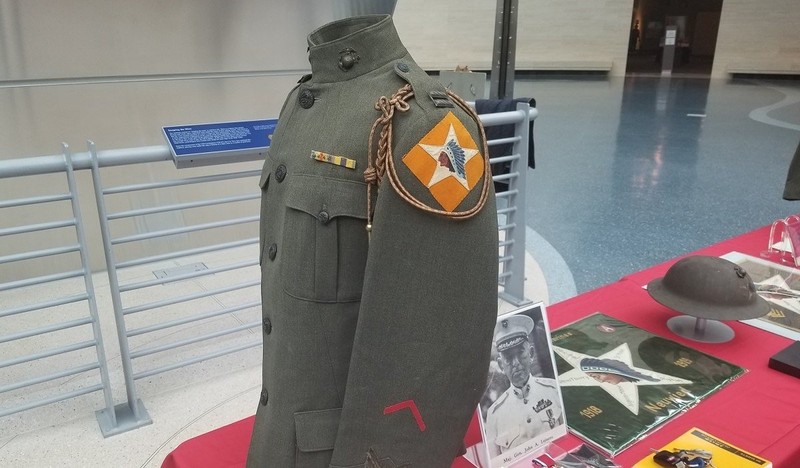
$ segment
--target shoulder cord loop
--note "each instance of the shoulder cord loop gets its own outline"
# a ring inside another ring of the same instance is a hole
[[[475,120],[478,124],[484,161],[484,166],[483,184],[479,200],[474,207],[464,211],[452,212],[433,208],[417,199],[405,188],[397,175],[392,154],[393,119],[395,111],[406,112],[410,108],[407,100],[415,95],[410,84],[406,84],[401,88],[390,98],[383,96],[376,102],[375,109],[381,111],[381,115],[376,120],[371,129],[369,139],[368,166],[364,173],[364,177],[367,184],[367,228],[368,234],[372,229],[373,210],[372,203],[372,187],[379,187],[384,175],[388,177],[391,184],[403,200],[424,211],[458,220],[471,218],[481,210],[487,201],[490,186],[491,174],[486,137],[478,116],[472,108],[462,99],[447,89],[448,96]],[[376,129],[380,124],[382,127],[377,145],[373,145]],[[377,146],[377,157],[373,156],[373,146]]]

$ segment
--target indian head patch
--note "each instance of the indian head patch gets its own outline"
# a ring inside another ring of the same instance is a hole
[[[447,211],[454,211],[483,176],[485,164],[477,145],[463,124],[451,111],[425,135],[402,159],[405,164],[422,184],[426,186],[438,203]]]

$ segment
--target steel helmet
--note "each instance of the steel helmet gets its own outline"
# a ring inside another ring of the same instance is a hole
[[[770,309],[768,302],[757,294],[753,280],[742,267],[730,261],[717,257],[696,255],[681,259],[669,268],[664,277],[653,280],[647,286],[648,293],[658,302],[674,310],[694,317],[718,320],[740,320],[757,318],[766,315]]]

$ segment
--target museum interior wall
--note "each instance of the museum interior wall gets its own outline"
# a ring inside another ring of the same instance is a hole
[[[179,0],[167,2],[152,0],[133,2],[121,0],[47,0],[32,2],[17,0],[0,0],[0,18],[2,22],[2,42],[0,46],[0,80],[13,80],[81,77],[86,76],[135,76],[159,74],[247,71],[274,71],[304,69],[308,67],[305,55],[296,51],[304,50],[306,33],[331,19],[332,13],[323,1],[289,3],[278,0],[253,0],[230,2],[207,0]]]
[[[165,144],[160,127],[170,125],[276,117],[288,91],[307,70],[306,33],[334,18],[330,1],[245,0],[233,2],[206,0],[143,1],[103,0],[0,0],[0,159],[59,154],[61,141],[69,143],[74,152],[86,151],[86,139],[93,139],[100,150]],[[600,64],[613,76],[624,75],[633,0],[570,3],[526,0],[519,2],[517,60],[519,70],[576,70]],[[496,2],[483,0],[399,0],[394,18],[401,37],[417,62],[431,70],[453,69],[457,64],[485,70],[491,63]],[[755,67],[800,67],[800,11],[795,0],[724,0],[713,76],[725,77],[728,64],[750,64]],[[212,222],[222,209],[212,208],[191,213],[153,216],[127,228],[133,233],[165,226]],[[115,186],[127,180],[156,180],[176,177],[178,172],[163,165],[132,165],[120,171],[110,171],[103,182]],[[89,174],[81,170],[78,179],[90,246],[100,245]],[[180,203],[185,197],[179,189],[152,200],[118,199],[118,209],[135,208],[152,203]],[[3,180],[3,189],[22,198],[34,189],[26,179]],[[103,269],[103,252],[90,252],[93,268]],[[13,216],[18,223],[36,222],[25,212]],[[44,268],[59,268],[60,258],[54,256]],[[242,236],[254,234],[255,226],[239,227]],[[194,235],[176,237],[172,243],[192,242]],[[231,192],[248,193],[252,186],[230,187]],[[256,213],[257,201],[240,215]],[[35,240],[32,236],[19,239],[22,244]]]
[[[755,2],[747,0],[724,0],[722,10],[712,77],[725,77],[729,71],[735,70],[745,72],[763,73],[767,72],[800,74],[800,4],[795,0],[766,0]]]
[[[631,0],[608,0],[597,2],[551,2],[544,0],[519,0],[517,52],[516,59],[518,69],[554,69],[579,70],[590,65],[603,64],[610,68],[612,74],[621,75],[625,74],[625,62],[632,5]],[[431,70],[455,68],[456,64],[467,65],[474,69],[487,69],[491,67],[494,27],[497,3],[493,1],[469,0],[445,0],[434,2],[419,0],[399,0],[395,12],[395,19],[400,35],[407,47],[421,65]],[[420,20],[419,11],[427,11],[427,20]]]
[[[683,0],[641,0],[651,9],[661,9],[666,15],[686,11],[694,18],[687,33],[698,48],[692,53],[714,55],[712,78],[727,78],[730,71],[751,71],[755,73],[800,73],[800,5],[794,0],[768,0],[761,2],[742,0],[710,0],[688,3]],[[518,70],[578,70],[608,66],[610,75],[620,76],[625,74],[630,25],[634,2],[630,0],[610,0],[599,2],[549,2],[541,0],[519,1],[517,54],[516,59]],[[490,67],[496,2],[444,0],[430,4],[420,0],[399,0],[394,16],[403,40],[419,62],[430,69],[452,69],[459,63],[477,69]],[[718,10],[721,2],[721,11],[717,41],[704,32],[717,27],[716,14],[707,14],[703,9]],[[455,55],[447,39],[453,37],[461,45]],[[429,11],[430,21],[419,21],[418,11]]]
[[[86,152],[86,139],[94,140],[99,150],[165,145],[161,126],[276,117],[289,90],[308,69],[306,35],[311,30],[332,19],[329,2],[318,1],[314,8],[286,7],[293,4],[277,0],[229,2],[184,0],[131,2],[118,0],[46,0],[34,2],[0,0],[0,159],[60,154],[62,141],[69,144],[73,152]],[[258,200],[246,203],[143,216],[114,225],[116,236],[212,222],[232,216],[252,216],[258,213]],[[220,241],[213,236],[257,237],[257,225],[249,224],[174,236],[123,246],[118,256],[141,256],[144,250],[189,248]],[[178,170],[168,163],[126,166],[102,171],[104,187],[209,174],[218,170],[213,168]],[[93,270],[103,270],[105,265],[89,171],[78,171],[76,175]],[[109,198],[109,212],[186,202],[198,198],[189,186]],[[13,263],[0,265],[0,278],[19,278],[75,268],[75,253],[22,263],[26,272]],[[1,180],[3,192],[20,198],[40,194],[43,184],[56,191],[67,190],[64,176],[52,175]],[[11,209],[0,223],[0,228],[69,217],[68,203],[42,210]],[[16,235],[0,244],[0,256],[52,244],[42,234]],[[213,196],[237,196],[258,191],[257,179],[221,186]],[[66,243],[75,236],[66,229],[46,233],[51,236],[63,234]],[[259,168],[259,162],[236,165],[239,170]]]
[[[317,0],[288,3],[277,0],[224,2],[187,0],[127,2],[120,0],[46,0],[42,1],[0,0],[0,81],[33,80],[87,77],[259,72],[281,72],[308,68],[304,54],[295,51],[304,49],[306,32],[332,19],[331,2]],[[518,21],[517,63],[520,68],[578,68],[581,62],[610,62],[612,75],[624,75],[633,0],[569,3],[528,0],[519,2]],[[399,0],[394,14],[399,33],[419,63],[431,69],[449,69],[458,64],[472,64],[474,68],[487,68],[491,63],[496,2],[481,0]],[[795,0],[723,0],[714,72],[720,78],[730,66],[751,64],[755,70],[797,67],[800,60],[800,9]],[[674,10],[679,0],[661,2]]]

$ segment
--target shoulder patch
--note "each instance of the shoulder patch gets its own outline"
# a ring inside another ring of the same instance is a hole
[[[452,212],[478,183],[485,172],[485,160],[478,146],[464,125],[452,112],[448,112],[407,154],[402,157],[402,161],[416,177],[430,192],[436,201],[447,211]]]
[[[404,125],[409,125],[401,133],[409,137],[402,142],[403,150],[393,151],[393,121],[397,111],[402,113],[410,111],[409,98],[425,96],[432,86],[413,87],[410,79],[390,97],[381,96],[374,106],[380,113],[370,131],[370,145],[364,177],[370,194],[373,186],[378,187],[385,177],[404,201],[425,212],[455,220],[466,220],[481,212],[490,196],[492,187],[485,133],[477,115],[467,102],[448,91],[443,91],[450,101],[462,110],[455,110],[461,117],[445,109],[435,109],[425,98],[417,101],[421,108],[435,111],[414,119],[403,119]],[[477,198],[471,206],[455,211],[468,197]],[[404,165],[408,172],[402,170],[402,179],[395,168]],[[373,212],[368,208],[368,226]],[[420,80],[424,84],[429,84],[430,78],[425,75],[427,80]],[[429,120],[433,114],[442,120]],[[477,197],[470,196],[474,191]]]

